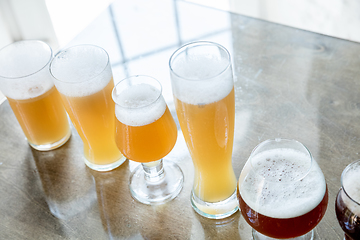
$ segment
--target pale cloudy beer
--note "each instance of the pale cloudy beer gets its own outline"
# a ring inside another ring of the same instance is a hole
[[[131,87],[116,97],[117,105],[115,109],[115,113],[117,118],[116,125],[116,142],[118,147],[127,158],[137,162],[149,162],[156,161],[164,157],[171,151],[175,144],[177,139],[177,128],[173,118],[161,94],[159,98],[159,91],[149,85],[144,84],[140,84]],[[157,102],[150,108],[143,108],[140,104],[144,106],[152,104],[155,100]]]
[[[70,134],[70,130],[66,113],[60,99],[59,93],[57,91],[54,86],[43,94],[34,98],[24,99],[13,99],[9,97],[7,99],[14,113],[28,140],[35,149],[44,150],[39,146],[46,146],[59,141]]]
[[[79,45],[67,49],[56,55],[50,66],[51,72],[54,77],[55,86],[60,93],[63,102],[72,122],[83,141],[84,147],[85,162],[90,168],[100,171],[107,171],[116,168],[126,160],[116,146],[114,134],[115,128],[115,105],[112,100],[111,93],[114,86],[109,58],[105,50],[99,47],[88,45]]]
[[[228,198],[234,193],[236,186],[236,178],[232,166],[232,151],[234,132],[234,116],[235,112],[234,101],[234,89],[232,89],[227,96],[220,100],[201,105],[201,106],[181,101],[175,97],[175,102],[179,121],[186,141],[193,160],[195,170],[194,185],[193,191],[195,195],[204,201],[213,203],[221,201]]]
[[[40,41],[27,40],[16,42],[5,47],[0,52],[0,88],[6,97],[30,145],[35,149],[44,151],[53,149],[61,146],[68,140],[71,134],[67,114],[61,102],[60,96],[53,83],[49,70],[49,64],[52,58],[52,50],[48,45]]]
[[[115,133],[117,146],[128,159],[134,161],[142,163],[133,170],[130,176],[129,184],[130,192],[135,199],[145,204],[155,205],[164,203],[173,199],[180,193],[183,185],[184,177],[180,168],[176,163],[163,158],[173,149],[177,139],[177,127],[173,118],[162,95],[162,87],[159,81],[149,76],[137,75],[121,80],[115,87],[112,94],[113,99],[116,104],[115,110],[116,120],[116,131]]]
[[[254,235],[256,239],[262,239],[262,235],[278,239],[284,239],[297,237],[305,235],[313,229],[321,220],[326,212],[328,200],[328,192],[324,176],[319,166],[306,149],[298,142],[291,140],[281,139],[276,140],[267,140],[256,147],[244,167],[241,173],[238,184],[238,196],[240,208],[244,218],[255,231]]]
[[[177,49],[170,59],[170,69],[173,93],[178,119],[194,165],[195,173],[191,199],[194,209],[200,214],[209,218],[224,218],[234,213],[237,209],[236,190],[237,182],[232,165],[232,156],[234,133],[235,111],[235,95],[230,56],[226,49],[217,44],[208,42],[194,42]]]

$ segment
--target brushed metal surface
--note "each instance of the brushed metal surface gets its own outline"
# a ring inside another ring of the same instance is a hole
[[[349,163],[359,158],[360,147],[360,44],[325,36],[259,20],[178,1],[156,0],[153,7],[172,4],[178,9],[179,29],[183,43],[199,39],[215,41],[227,47],[233,60],[236,100],[236,119],[233,164],[237,177],[254,147],[266,139],[279,137],[296,139],[307,146],[324,172],[329,192],[329,205],[325,216],[315,230],[316,239],[343,239],[343,233],[336,219],[334,207],[335,197],[339,189],[341,172]],[[148,206],[137,202],[131,197],[128,187],[129,172],[137,165],[129,160],[115,170],[103,173],[90,170],[83,164],[82,143],[74,128],[69,142],[59,149],[48,152],[40,152],[30,148],[6,100],[0,107],[0,239],[251,239],[251,230],[239,212],[225,220],[211,220],[201,217],[194,212],[190,204],[190,193],[192,185],[193,167],[180,130],[177,144],[168,157],[179,164],[185,174],[185,185],[179,196],[170,202],[159,206]],[[180,46],[181,42],[162,43],[164,48],[120,62],[114,58],[118,50],[109,48],[117,41],[115,35],[109,35],[107,31],[112,25],[107,10],[70,44],[91,43],[103,46],[113,58],[113,70],[116,81],[127,74],[147,74],[159,79],[162,83],[165,98],[175,118],[167,61],[174,50]],[[115,14],[120,10],[135,14],[144,24],[133,25],[130,38],[135,38],[143,31],[158,31],[157,26],[146,26],[146,20],[155,18],[153,10],[136,2],[115,1],[112,7]],[[124,30],[120,17],[116,14],[112,20],[116,23],[121,36],[129,33]],[[145,41],[151,47],[157,37],[173,39],[167,35],[174,33],[164,28],[164,34]],[[123,41],[123,49],[132,49]],[[217,25],[213,22],[223,20]]]

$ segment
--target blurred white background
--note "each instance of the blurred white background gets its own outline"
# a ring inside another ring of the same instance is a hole
[[[0,0],[0,48],[12,42],[25,39],[37,39],[45,41],[53,48],[55,53],[60,48],[65,46],[115,0]],[[360,1],[356,0],[294,0],[290,1],[282,0],[274,0],[270,1],[264,0],[185,0],[185,1],[207,6],[273,22],[306,30],[352,41],[360,42]],[[4,97],[0,91],[0,104]],[[153,7],[159,8],[162,6],[155,6]]]
[[[356,0],[275,0],[224,0],[186,0],[186,1],[208,6],[256,18],[289,26],[322,34],[353,41],[360,42],[360,1]]]

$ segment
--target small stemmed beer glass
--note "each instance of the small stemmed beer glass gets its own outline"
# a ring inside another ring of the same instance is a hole
[[[113,99],[116,104],[115,108],[116,122],[116,143],[121,152],[129,159],[141,163],[131,174],[129,185],[132,196],[139,201],[145,204],[160,204],[168,201],[176,197],[181,191],[183,184],[183,174],[178,165],[168,160],[164,161],[162,158],[166,156],[173,148],[177,139],[177,128],[173,118],[162,95],[162,88],[160,83],[156,79],[146,76],[133,76],[120,81],[115,87],[112,94]]]

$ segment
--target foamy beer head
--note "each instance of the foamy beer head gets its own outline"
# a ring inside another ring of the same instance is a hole
[[[0,89],[7,97],[18,100],[28,99],[37,97],[45,93],[53,87],[53,83],[48,69],[52,56],[52,51],[49,45],[43,42],[34,40],[26,40],[13,43],[0,50]]]
[[[113,91],[113,99],[116,104],[115,109],[116,118],[122,123],[129,126],[141,126],[149,124],[159,119],[164,113],[166,109],[166,103],[161,93],[161,86],[159,82],[153,78],[146,76],[135,76],[123,80],[116,85]]]
[[[100,47],[93,45],[79,45],[71,47],[60,52],[56,55],[50,65],[51,74],[53,75],[55,84],[58,91],[64,95],[71,97],[84,97],[95,93],[103,89],[109,82],[112,78],[111,65],[110,67],[109,57],[106,51]]]
[[[207,42],[196,42],[185,45],[177,50],[171,57],[169,62],[173,93],[176,98],[183,102],[195,105],[203,104],[207,104],[221,100],[229,94],[233,87],[233,81],[230,55],[224,47],[215,43]]]
[[[342,187],[345,192],[347,196],[348,197],[343,197],[343,200],[345,204],[355,215],[360,216],[360,160],[349,165],[343,172],[341,177]]]
[[[280,139],[282,140],[268,140],[256,147],[242,170],[239,181],[239,188],[240,194],[247,205],[255,211],[263,215],[274,218],[284,219],[297,217],[305,214],[314,209],[323,200],[326,190],[326,183],[322,172],[315,160],[312,157],[309,151],[299,142],[292,140]],[[269,142],[275,143],[271,147],[267,147]],[[292,146],[288,143],[296,143],[295,147]]]

